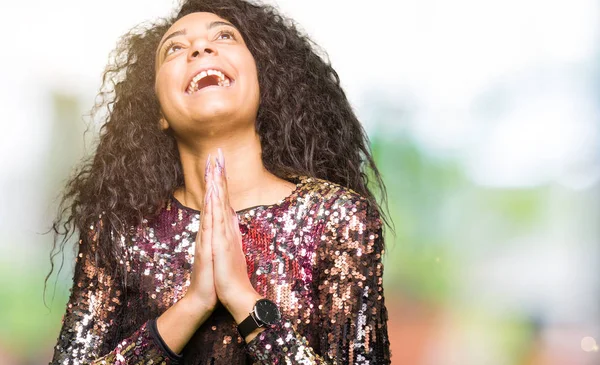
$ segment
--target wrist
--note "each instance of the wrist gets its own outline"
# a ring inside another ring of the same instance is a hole
[[[245,342],[248,343],[254,339],[259,333],[265,330],[265,328],[264,327],[260,327],[256,329],[247,336],[244,339]]]
[[[255,304],[258,300],[264,297],[254,291],[253,292],[249,292],[243,295],[236,296],[236,298],[226,303],[223,303],[234,319],[237,324],[241,323],[245,319],[248,317],[253,310]]]
[[[256,301],[251,313],[249,313],[240,323],[238,320],[238,331],[247,343],[251,341],[257,335],[266,328],[271,328],[281,322],[281,313],[278,306],[273,301],[263,298]]]
[[[191,317],[200,324],[204,322],[213,312],[215,307],[207,304],[203,301],[193,297],[186,295],[184,295],[178,302]]]

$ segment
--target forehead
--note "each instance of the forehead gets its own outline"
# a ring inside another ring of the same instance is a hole
[[[185,28],[189,31],[196,29],[206,29],[208,24],[214,21],[228,21],[224,19],[213,13],[205,12],[194,12],[196,13],[191,13],[179,19],[166,31],[161,40],[165,38],[169,34],[175,31]]]

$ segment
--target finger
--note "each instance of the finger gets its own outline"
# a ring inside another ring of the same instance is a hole
[[[209,153],[206,161],[205,168],[205,175],[204,173],[205,184],[206,184],[209,178],[210,172],[211,174],[212,167],[211,154]]]
[[[217,185],[214,180],[212,181],[213,193],[211,194],[212,214],[212,239],[215,244],[215,238],[225,238],[226,236],[225,213],[222,206],[222,192]],[[218,243],[223,245],[223,241],[228,241],[225,239],[220,239]]]
[[[232,228],[232,233],[233,233],[235,237],[237,237],[237,233],[239,230],[239,226],[236,212],[231,208],[230,208]]]
[[[202,246],[210,246],[211,239],[212,233],[212,228],[213,222],[212,213],[211,196],[214,194],[212,185],[208,185],[204,200],[204,205],[202,213],[201,211],[202,217],[200,233],[200,240],[199,244]]]
[[[227,181],[225,173],[225,163],[223,154],[222,149],[218,148],[217,156],[215,156],[215,178],[214,180],[219,190],[219,196],[225,223],[226,221],[225,229],[228,234],[233,233],[232,228],[229,224],[231,221],[231,211],[229,199],[229,195],[227,187]]]
[[[217,155],[213,158],[215,158],[215,180],[219,182],[224,178],[225,171],[223,152],[219,147],[217,150]]]
[[[205,182],[205,194],[203,204],[204,205],[203,209],[203,213],[205,213],[207,209],[208,204],[210,200],[211,186],[210,181],[212,177],[212,171],[211,154],[209,154],[207,159],[206,161],[204,178]],[[203,218],[207,214],[202,214]]]
[[[217,181],[220,185],[223,191],[222,199],[225,205],[228,206],[230,205],[229,196],[227,176],[225,158],[224,160],[224,155],[221,148],[218,148],[217,153],[216,159],[217,169],[219,170],[218,179]]]
[[[204,251],[201,247],[210,247],[212,224],[212,218],[210,205],[212,190],[212,186],[209,182],[212,176],[212,164],[211,155],[209,154],[206,161],[205,172],[204,176],[205,182],[205,190],[206,190],[203,203],[203,207],[201,213],[201,224],[197,242],[201,246],[199,250]]]
[[[217,160],[219,163],[223,173],[223,174],[221,175],[226,176],[226,171],[224,155],[221,148],[218,148],[217,151]]]
[[[209,185],[209,194],[207,195],[207,199],[205,207],[206,220],[210,222],[208,225],[208,229],[205,231],[206,239],[203,239],[201,249],[203,254],[212,261],[214,254],[212,244],[213,240],[214,224],[213,226],[214,218],[214,213],[213,204],[215,192],[213,186]]]
[[[242,236],[241,231],[239,227],[239,219],[236,212],[232,209],[233,223],[234,234],[236,238],[236,242],[239,242],[241,247],[243,241],[242,240]]]
[[[232,209],[231,208],[231,212],[232,220],[231,218],[233,232],[232,233],[235,242],[239,243],[240,248],[241,246],[243,241],[242,240],[242,236],[240,228],[239,219],[237,213]]]

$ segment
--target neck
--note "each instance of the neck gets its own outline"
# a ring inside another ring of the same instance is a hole
[[[204,177],[206,162],[209,154],[216,158],[218,147],[222,150],[224,155],[229,197],[232,208],[236,210],[240,210],[247,207],[268,203],[265,199],[269,199],[264,188],[279,179],[266,170],[262,164],[260,140],[257,134],[253,131],[246,133],[220,137],[214,135],[204,141],[198,141],[192,146],[185,144],[179,143],[179,150],[184,176],[184,186],[176,190],[174,196],[186,206],[201,211],[206,189]]]

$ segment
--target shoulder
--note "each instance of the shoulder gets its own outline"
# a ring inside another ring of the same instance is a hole
[[[365,197],[350,188],[341,185],[327,180],[313,177],[300,177],[300,186],[299,198],[303,201],[312,203],[313,207],[318,209],[318,215],[331,219],[339,219],[350,220],[350,217],[379,225],[381,220],[378,206]]]
[[[318,222],[315,226],[319,227],[318,233],[316,237],[319,241],[318,249],[324,261],[347,257],[361,258],[361,260],[378,259],[383,252],[384,244],[383,240],[382,221],[379,214],[378,206],[362,195],[351,189],[326,180],[315,178],[306,178],[303,187],[306,193],[304,198],[299,200],[305,204],[309,200],[313,202],[312,208],[306,212]]]

